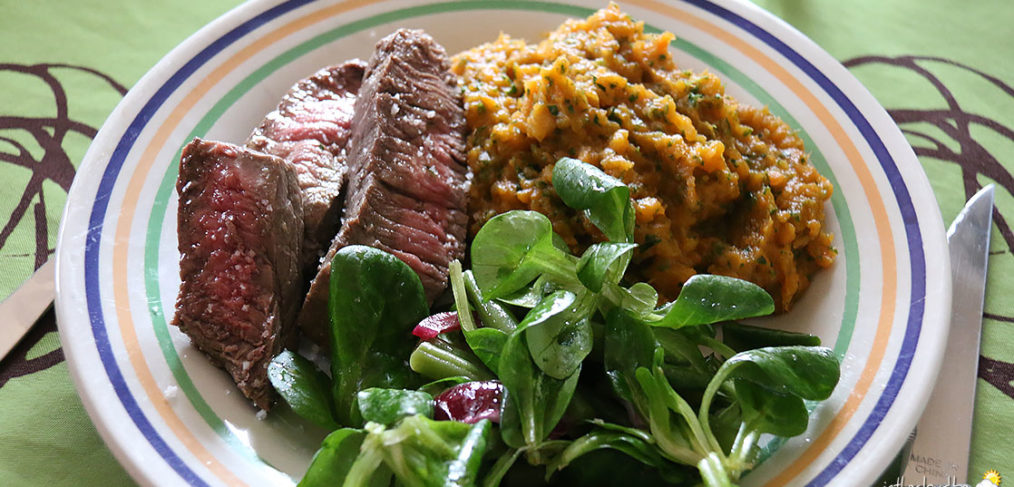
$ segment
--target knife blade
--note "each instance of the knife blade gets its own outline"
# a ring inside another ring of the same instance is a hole
[[[52,305],[54,297],[54,273],[55,259],[50,259],[40,268],[12,294],[0,303],[0,348],[0,361],[4,358],[30,329],[42,314]]]
[[[923,485],[951,485],[965,483],[968,478],[969,457],[985,288],[993,207],[993,185],[988,185],[972,197],[949,228],[947,235],[951,265],[953,301],[950,330],[941,370],[936,385],[917,427],[904,477],[904,484]]]

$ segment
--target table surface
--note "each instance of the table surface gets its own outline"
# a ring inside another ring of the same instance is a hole
[[[904,131],[929,177],[945,221],[950,223],[968,197],[982,186],[993,182],[997,188],[974,425],[971,482],[990,468],[1014,476],[1014,443],[1008,429],[1014,422],[1014,348],[1009,337],[1014,321],[1013,281],[1007,277],[1014,266],[1014,234],[1004,214],[1014,215],[1014,40],[1014,9],[1008,0],[978,0],[960,4],[942,0],[857,0],[846,2],[811,0],[756,0],[758,4],[798,28],[849,68],[872,92]],[[237,4],[226,0],[133,2],[100,0],[30,1],[0,0],[0,181],[0,299],[4,298],[53,254],[58,224],[74,173],[98,128],[128,89],[165,54],[192,33]],[[129,485],[133,483],[102,442],[83,409],[69,377],[51,310],[0,365],[0,485]]]

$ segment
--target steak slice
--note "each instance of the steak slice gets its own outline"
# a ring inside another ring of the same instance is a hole
[[[341,230],[332,243],[312,283],[298,320],[304,334],[319,344],[327,345],[328,303],[331,258],[341,247],[354,244],[373,246],[397,255],[419,274],[430,303],[446,288],[449,262],[464,256],[467,194],[470,177],[464,155],[466,122],[454,76],[448,71],[450,64],[445,51],[433,38],[421,31],[401,29],[378,42],[357,97],[348,152],[349,178],[345,196]]]
[[[242,393],[261,409],[269,409],[274,390],[267,379],[267,368],[271,359],[294,339],[294,323],[302,297],[303,281],[299,259],[303,230],[303,212],[296,172],[280,158],[230,144],[196,139],[183,149],[176,187],[179,198],[178,227],[181,284],[173,324],[190,337],[192,343],[232,376]]]
[[[247,147],[282,158],[295,170],[302,195],[304,214],[304,235],[301,260],[307,275],[315,273],[322,255],[338,231],[341,202],[340,196],[346,174],[346,147],[351,130],[351,123],[356,96],[361,84],[366,65],[362,60],[352,60],[340,65],[324,68],[308,78],[301,80],[283,97],[276,110],[268,114],[246,142]]]

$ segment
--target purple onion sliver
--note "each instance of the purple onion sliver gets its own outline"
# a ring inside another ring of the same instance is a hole
[[[477,381],[462,383],[451,388],[438,395],[435,399],[435,405],[434,418],[438,420],[451,420],[473,424],[485,418],[499,424],[501,403],[504,387],[499,381],[493,380],[489,381]]]
[[[413,330],[412,334],[424,340],[431,340],[435,338],[440,334],[460,329],[460,324],[456,312],[442,312],[424,318]]]

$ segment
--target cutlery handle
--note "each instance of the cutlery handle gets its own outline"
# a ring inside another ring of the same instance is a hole
[[[19,288],[10,296],[0,303],[0,317],[4,317],[0,330],[0,360],[4,357],[21,339],[32,327],[38,319],[52,303],[54,298],[54,291],[55,259],[51,259],[41,267]]]

